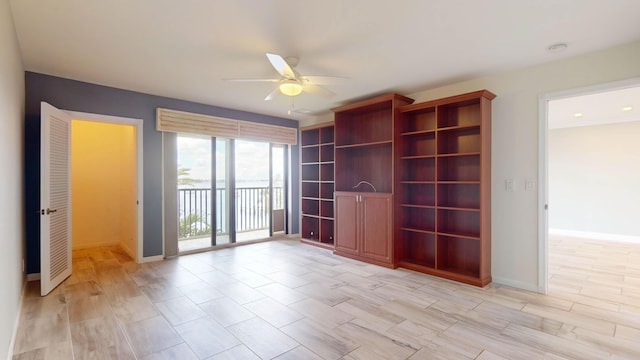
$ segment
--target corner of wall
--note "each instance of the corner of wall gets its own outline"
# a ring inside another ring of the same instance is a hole
[[[25,283],[25,277],[22,264],[25,254],[25,229],[24,178],[25,174],[23,157],[24,147],[25,115],[25,81],[24,68],[9,1],[0,1],[0,8],[0,79],[0,129],[0,167],[2,171],[0,178],[2,185],[0,196],[3,200],[0,206],[0,218],[3,240],[0,255],[0,271],[3,275],[2,294],[0,300],[0,356],[7,354],[11,359],[20,310],[22,294]]]

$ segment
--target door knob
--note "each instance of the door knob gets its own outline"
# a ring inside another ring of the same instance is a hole
[[[51,209],[47,208],[46,212],[47,216],[48,214],[57,212],[57,209]]]

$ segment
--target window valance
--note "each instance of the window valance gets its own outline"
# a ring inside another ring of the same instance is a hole
[[[297,129],[282,126],[265,124],[206,115],[162,108],[157,108],[157,117],[156,128],[158,131],[179,133],[187,133],[234,139],[239,139],[268,142],[278,144],[284,144],[295,145],[297,142]]]

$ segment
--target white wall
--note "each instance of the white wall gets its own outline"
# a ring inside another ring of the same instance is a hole
[[[121,164],[120,172],[122,175],[120,178],[120,186],[121,190],[120,197],[120,213],[122,217],[121,221],[120,246],[134,259],[136,259],[137,247],[136,239],[137,235],[137,208],[136,204],[137,196],[137,178],[136,127],[131,125],[121,125],[121,130],[122,134],[121,141]]]
[[[640,76],[640,41],[594,53],[553,61],[553,54],[549,54],[551,62],[540,65],[470,80],[406,95],[414,99],[416,103],[487,88],[498,96],[493,100],[492,127],[492,273],[494,281],[501,283],[534,291],[538,291],[538,238],[537,189],[524,191],[525,179],[538,180],[538,97],[544,94],[632,78]],[[301,122],[301,126],[332,120],[332,116],[328,115]],[[509,178],[515,180],[516,187],[514,192],[505,192],[504,181]]]
[[[22,166],[24,115],[24,70],[21,59],[8,0],[0,0],[0,101],[0,185],[0,229],[2,233],[0,237],[0,273],[3,277],[0,293],[0,358],[5,358],[9,351],[10,344],[18,309],[24,276],[22,270],[22,263],[24,243],[23,216],[23,164]]]
[[[640,160],[640,121],[594,126],[588,126],[550,130],[548,139],[549,157],[549,229],[593,233],[640,237],[640,229],[637,225],[637,215],[640,211],[640,168],[639,164]]]

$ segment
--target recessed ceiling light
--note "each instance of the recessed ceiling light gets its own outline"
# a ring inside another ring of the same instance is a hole
[[[552,53],[556,53],[564,51],[568,46],[566,43],[557,43],[552,45],[551,44],[548,48],[548,51]]]
[[[631,106],[626,106],[621,109],[624,111],[630,111],[634,108]]]
[[[583,113],[579,112],[575,113],[574,112],[574,117],[578,118],[583,117]]]

